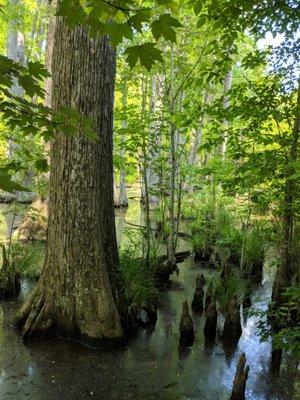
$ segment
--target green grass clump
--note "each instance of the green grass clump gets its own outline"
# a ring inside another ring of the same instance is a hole
[[[249,230],[245,232],[244,245],[244,253],[243,260],[245,265],[251,265],[252,263],[261,262],[264,260],[265,248],[268,241],[268,237],[264,225],[260,223],[256,223],[256,224],[252,226]]]
[[[146,304],[153,302],[157,302],[158,292],[155,279],[154,270],[146,261],[142,256],[143,252],[141,248],[143,245],[143,241],[140,234],[132,234],[132,232],[128,234],[130,240],[124,249],[120,251],[120,280],[123,288],[122,297],[125,304],[127,314],[129,314],[133,319],[141,308],[142,309]]]
[[[9,255],[10,263],[12,268],[18,273],[20,277],[24,277],[29,279],[36,280],[38,279],[41,273],[43,265],[44,259],[45,247],[43,243],[35,242],[37,243],[22,245],[24,244],[13,243],[10,250]]]
[[[149,302],[156,302],[157,300],[158,292],[155,283],[154,274],[146,265],[142,259],[134,259],[124,250],[120,255],[120,269],[123,286],[123,297],[127,306],[127,310],[129,314],[134,315]]]

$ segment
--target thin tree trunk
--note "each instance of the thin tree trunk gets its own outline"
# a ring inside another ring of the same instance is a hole
[[[285,190],[283,218],[283,232],[282,255],[282,260],[277,270],[273,286],[272,300],[276,305],[280,305],[284,300],[282,293],[283,288],[291,285],[295,274],[300,274],[296,269],[294,272],[293,264],[297,264],[293,259],[294,224],[295,218],[295,199],[297,196],[297,181],[291,178],[295,172],[295,168],[291,163],[296,162],[298,158],[299,137],[300,131],[300,77],[298,81],[297,99],[294,124],[292,133],[290,151],[289,157],[286,168]]]
[[[20,6],[20,0],[10,0],[10,6],[13,7],[16,16],[10,21],[8,29],[7,42],[7,57],[21,65],[24,66],[26,62],[25,57],[25,43],[24,34],[20,30],[20,22],[21,15],[18,14],[18,10]],[[24,96],[24,90],[15,78],[14,82],[10,90],[11,95],[18,97],[22,99]],[[9,137],[7,151],[7,155],[8,159],[13,159],[15,153],[17,148],[16,144],[13,139]],[[28,193],[24,192],[16,192],[16,199],[20,201],[25,201],[28,197]],[[31,182],[32,178],[31,173],[25,174],[22,184],[27,187]]]
[[[168,249],[168,262],[170,266],[176,264],[175,251],[175,232],[176,228],[175,217],[175,189],[176,177],[176,127],[172,119],[170,126],[170,184],[169,182],[170,190],[170,195],[168,207],[169,211],[169,226]],[[171,53],[170,89],[170,112],[172,118],[175,113],[175,106],[174,85],[174,60],[173,47]]]
[[[147,139],[144,134],[142,142],[141,167],[142,179],[142,194],[143,198],[142,200],[145,207],[145,222],[146,226],[145,237],[145,249],[143,249],[144,254],[142,255],[146,258],[146,262],[148,265],[150,261],[151,241],[151,231],[150,210],[149,195],[148,182],[148,178],[147,174],[148,170]],[[144,117],[146,108],[147,93],[148,85],[148,81],[143,75],[142,84],[142,101],[141,114],[142,118]]]
[[[159,113],[161,105],[163,87],[164,83],[164,76],[155,74],[152,78],[152,90],[150,102],[150,118],[154,118],[150,125],[149,134],[149,164],[147,172],[148,181],[149,197],[149,202],[152,207],[157,207],[159,203],[159,199],[158,195],[159,189],[159,184],[161,179],[159,171],[159,165],[158,165],[160,156],[161,136],[160,128],[161,122],[159,118]]]
[[[188,164],[192,167],[196,165],[198,161],[197,158],[198,153],[202,140],[202,131],[204,123],[204,119],[205,119],[203,110],[205,106],[210,100],[211,96],[209,95],[208,90],[206,90],[204,95],[202,108],[201,113],[201,117],[200,115],[198,126],[195,130],[191,143],[187,160]],[[191,193],[193,192],[193,184],[189,184],[185,183],[183,185],[183,189]],[[204,160],[204,164],[205,166],[205,162]]]
[[[46,336],[53,333],[95,342],[106,339],[119,339],[123,334],[119,315],[116,307],[117,295],[117,275],[118,258],[113,207],[113,174],[112,151],[113,113],[113,100],[115,69],[115,54],[106,37],[90,39],[85,28],[78,26],[72,30],[68,28],[63,17],[56,17],[54,32],[52,68],[52,108],[57,111],[61,106],[74,108],[85,116],[92,118],[98,139],[94,141],[89,140],[84,136],[82,131],[73,136],[58,131],[51,147],[51,162],[48,229],[45,263],[41,277],[31,297],[20,310],[17,316],[17,325],[25,339]]]
[[[20,22],[17,17],[10,21],[8,30],[7,43],[7,57],[23,66],[25,65],[25,45],[24,34],[19,30],[19,26]],[[13,96],[24,97],[24,90],[16,80],[10,90],[10,92]],[[18,0],[10,0],[11,7],[13,5],[15,12],[20,5]]]
[[[123,132],[121,136],[121,140],[120,157],[122,160],[122,164],[120,170],[119,196],[119,200],[118,203],[120,207],[127,207],[128,205],[128,200],[126,192],[126,179],[125,158],[125,139],[126,141],[125,133]],[[124,81],[122,85],[122,97],[123,115],[124,115],[122,123],[122,129],[125,130],[127,127],[126,113],[127,103],[127,88],[126,81]]]
[[[44,7],[48,5],[52,0],[36,0],[36,9],[34,15],[32,24],[32,28],[30,36],[31,42],[32,42],[30,47],[29,45],[28,60],[36,60],[40,61],[42,57],[43,51],[43,47],[44,35],[47,25],[45,21],[48,18],[45,18],[45,11]]]
[[[201,144],[202,138],[202,131],[204,119],[204,116],[203,109],[209,100],[209,95],[207,90],[206,89],[204,96],[202,109],[201,116],[200,115],[198,126],[194,133],[194,139],[191,144],[189,153],[188,160],[189,165],[194,166],[196,162],[198,150]]]
[[[232,66],[227,72],[225,76],[224,82],[223,97],[223,107],[225,111],[229,106],[229,98],[228,93],[230,90],[232,86],[232,81],[233,73]],[[228,138],[228,134],[226,131],[228,128],[228,122],[226,118],[225,118],[223,122],[224,126],[225,134],[222,140],[222,142],[220,150],[222,156],[225,161],[226,158],[227,144]]]

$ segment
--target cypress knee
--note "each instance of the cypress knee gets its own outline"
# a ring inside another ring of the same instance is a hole
[[[261,282],[263,277],[263,261],[257,261],[252,264],[250,276],[253,281],[257,282]]]
[[[280,370],[282,359],[282,349],[280,349],[274,348],[273,342],[272,344],[271,361],[271,372],[274,376],[278,376],[280,372]]]
[[[8,257],[7,251],[4,245],[0,243],[0,247],[2,248],[2,266],[0,270],[0,299],[8,300],[17,297],[20,291],[21,286],[20,279],[19,275],[11,264]]]
[[[230,302],[226,315],[225,320],[223,333],[223,337],[226,339],[237,340],[239,339],[242,333],[241,321],[240,316],[240,306],[237,301],[237,300],[235,295]]]
[[[202,312],[203,310],[204,290],[203,290],[205,282],[205,280],[203,274],[198,274],[196,280],[196,286],[193,300],[191,306],[194,311]]]
[[[248,309],[250,308],[252,304],[251,299],[251,293],[249,292],[245,294],[243,302],[243,309]]]
[[[155,301],[148,301],[145,308],[147,313],[147,324],[152,325],[156,324],[157,320],[157,302]]]
[[[187,301],[188,300],[184,300],[182,308],[182,312],[180,324],[180,342],[185,345],[189,345],[193,344],[195,338],[194,331],[193,322],[189,312],[189,307]]]
[[[213,295],[213,290],[212,285],[210,282],[207,286],[206,290],[205,303],[205,309],[206,311],[211,302]]]
[[[236,368],[236,372],[233,384],[232,392],[231,395],[230,400],[245,400],[245,392],[246,384],[248,377],[249,370],[249,366],[246,366],[246,360],[245,353],[242,353],[239,358],[239,360]]]
[[[217,312],[215,300],[212,298],[206,312],[206,320],[204,328],[204,332],[205,336],[209,337],[210,340],[214,339],[216,335],[217,319]]]

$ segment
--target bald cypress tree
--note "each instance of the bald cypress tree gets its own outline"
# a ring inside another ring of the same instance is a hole
[[[51,145],[51,160],[48,226],[45,263],[41,277],[32,295],[19,311],[17,317],[17,324],[24,338],[28,339],[56,334],[87,340],[119,339],[123,334],[119,315],[116,304],[118,298],[116,278],[118,259],[113,206],[113,172],[112,155],[113,103],[115,68],[115,54],[106,37],[90,39],[86,29],[79,25],[70,30],[63,17],[55,17],[52,68],[52,108],[57,111],[61,107],[72,107],[84,116],[92,118],[97,136],[97,140],[92,141],[85,137],[81,128],[76,135],[68,135],[58,129]]]

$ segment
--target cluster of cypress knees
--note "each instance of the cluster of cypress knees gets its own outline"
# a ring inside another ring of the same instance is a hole
[[[214,342],[217,330],[217,319],[218,315],[215,298],[209,287],[206,293],[206,297],[204,292],[205,280],[203,274],[198,274],[196,281],[196,286],[194,295],[191,306],[192,310],[199,313],[205,312],[206,322],[205,320],[204,331],[205,339],[209,342]],[[242,333],[242,329],[240,315],[240,306],[235,295],[231,300],[227,309],[222,336],[225,341],[236,342],[238,341]],[[230,400],[245,400],[245,391],[249,370],[249,366],[246,366],[246,358],[244,352],[240,356],[238,361]],[[182,346],[188,346],[192,345],[195,339],[195,333],[192,318],[189,311],[189,306],[187,300],[184,300],[182,308],[182,312],[180,324],[180,341]]]

